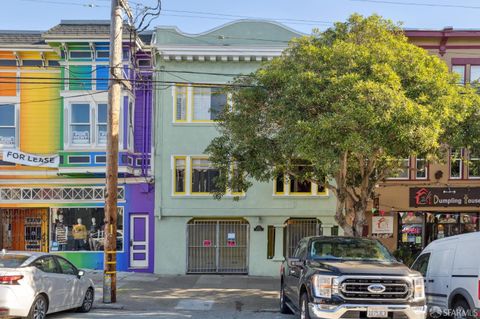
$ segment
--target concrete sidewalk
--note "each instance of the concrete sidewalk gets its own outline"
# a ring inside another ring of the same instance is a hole
[[[267,313],[278,313],[278,294],[279,282],[278,278],[268,277],[257,277],[233,275],[199,275],[163,276],[152,274],[130,273],[121,272],[117,274],[117,304],[102,304],[103,271],[88,271],[86,275],[93,279],[96,286],[96,299],[94,307],[98,309],[105,309],[129,311],[160,311],[176,313],[185,313],[212,312],[226,315],[240,312]]]

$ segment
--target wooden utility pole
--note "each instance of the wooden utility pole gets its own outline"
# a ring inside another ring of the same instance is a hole
[[[116,303],[116,250],[117,216],[118,168],[119,126],[120,105],[121,101],[122,69],[122,38],[123,32],[122,11],[122,7],[119,0],[111,0],[110,50],[110,77],[108,99],[107,148],[107,158],[105,216],[104,257],[103,303]]]

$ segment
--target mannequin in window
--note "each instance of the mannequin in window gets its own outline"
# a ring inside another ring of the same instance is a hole
[[[56,222],[54,226],[54,234],[55,238],[54,238],[58,245],[58,250],[61,251],[65,251],[67,247],[67,240],[68,228],[64,223],[64,215],[62,214],[58,214]]]
[[[83,219],[79,218],[77,220],[77,224],[73,225],[72,229],[72,233],[74,240],[74,249],[77,250],[83,250],[85,246],[87,237],[87,230],[86,226],[82,224],[82,220]]]
[[[97,218],[93,217],[91,219],[91,224],[89,228],[89,246],[91,251],[95,250],[95,238],[97,238],[100,236],[97,233],[99,229],[99,225],[97,224],[96,219]]]

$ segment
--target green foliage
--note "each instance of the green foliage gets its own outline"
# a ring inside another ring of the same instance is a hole
[[[359,15],[352,15],[345,23],[338,23],[332,28],[293,40],[281,56],[265,64],[250,76],[237,78],[230,89],[234,106],[222,114],[219,123],[220,136],[213,140],[207,151],[213,162],[224,172],[218,180],[222,187],[235,187],[245,191],[252,185],[251,180],[268,181],[285,172],[300,179],[323,183],[338,197],[337,220],[344,230],[350,227],[359,230],[365,222],[363,213],[377,183],[400,168],[400,159],[413,155],[431,159],[436,158],[442,145],[462,141],[458,127],[479,102],[474,90],[456,85],[456,76],[451,74],[443,61],[409,42],[397,25],[376,15],[365,18]],[[234,178],[228,173],[234,161],[243,175],[243,179]]]

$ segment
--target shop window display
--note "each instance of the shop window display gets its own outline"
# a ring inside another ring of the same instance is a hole
[[[478,220],[479,222],[478,213],[427,213],[426,228],[426,244],[427,244],[434,240],[470,232],[478,231],[479,229]]]
[[[420,251],[423,247],[423,242],[424,218],[422,213],[408,212],[400,212],[400,238],[400,245],[405,247],[409,247],[415,252]]]
[[[60,208],[51,210],[51,224],[50,251],[103,251],[104,245],[104,232],[103,228],[104,208]],[[117,218],[117,250],[123,250],[123,211],[120,207]]]

